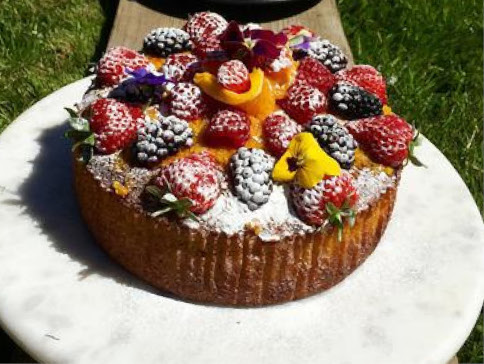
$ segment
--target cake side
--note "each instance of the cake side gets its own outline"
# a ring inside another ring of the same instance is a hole
[[[280,303],[308,296],[329,288],[341,281],[359,266],[373,252],[390,219],[398,187],[391,188],[370,206],[359,213],[353,228],[345,227],[341,241],[338,240],[337,229],[329,226],[322,230],[303,235],[294,235],[275,242],[265,242],[252,232],[247,230],[231,236],[222,232],[194,230],[173,219],[155,218],[131,208],[122,202],[118,195],[103,188],[82,163],[76,160],[74,164],[75,186],[82,214],[96,240],[111,257],[137,276],[163,291],[170,292],[183,299],[227,305],[252,306]],[[397,181],[401,172],[397,171]]]

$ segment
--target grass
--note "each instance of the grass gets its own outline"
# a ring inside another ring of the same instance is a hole
[[[482,211],[483,170],[482,145],[483,93],[482,68],[482,2],[475,0],[358,0],[337,0],[356,62],[374,64],[387,76],[392,109],[413,122],[444,153],[461,175]],[[60,87],[84,76],[87,64],[98,57],[105,43],[105,30],[109,29],[111,5],[112,1],[78,0],[3,0],[0,9],[0,131],[24,110],[38,100]],[[478,363],[483,361],[483,314],[458,356],[463,363]],[[0,334],[0,348],[13,345]],[[9,360],[0,353],[0,362]],[[8,348],[0,352],[8,353]]]

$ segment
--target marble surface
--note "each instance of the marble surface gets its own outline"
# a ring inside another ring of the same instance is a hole
[[[221,363],[329,363],[442,364],[456,352],[465,340],[475,322],[484,297],[484,229],[478,210],[463,182],[450,164],[432,144],[426,141],[417,153],[430,166],[426,169],[409,166],[404,172],[393,218],[378,248],[362,266],[342,283],[324,293],[292,303],[256,309],[237,309],[187,303],[161,294],[135,278],[111,261],[95,244],[80,219],[71,184],[69,145],[62,137],[66,127],[63,122],[67,115],[63,108],[79,100],[89,81],[81,80],[51,95],[20,116],[0,137],[0,298],[0,322],[4,329],[34,358],[44,362],[87,363],[115,362],[120,363]]]

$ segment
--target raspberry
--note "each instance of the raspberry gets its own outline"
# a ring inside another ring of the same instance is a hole
[[[228,23],[222,16],[218,14],[213,12],[206,11],[197,13],[190,17],[188,21],[184,27],[185,31],[190,35],[192,41],[198,43],[202,41],[208,37],[215,37],[223,33],[228,24]]]
[[[285,47],[280,50],[280,52],[279,56],[270,63],[268,67],[270,71],[275,72],[280,72],[280,71],[289,67],[292,66],[293,62],[292,53],[290,49],[286,47]]]
[[[179,53],[168,56],[161,70],[164,75],[171,81],[190,81],[195,73],[198,69],[198,59],[195,55],[187,53]]]
[[[342,168],[350,169],[354,161],[357,144],[353,137],[343,125],[341,125],[335,117],[329,114],[321,114],[313,117],[313,118],[307,127],[307,130],[312,133],[317,140],[320,146],[334,159],[339,163]]]
[[[219,39],[210,35],[209,37],[203,39],[196,43],[195,44],[194,53],[199,57],[203,59],[209,57],[213,54],[224,53]]]
[[[296,79],[304,81],[310,85],[316,88],[325,94],[326,94],[333,85],[335,81],[335,77],[331,71],[325,66],[320,62],[315,59],[309,57],[305,57],[300,63],[297,74]]]
[[[189,121],[195,120],[201,117],[204,113],[206,109],[201,89],[194,84],[181,82],[175,85],[171,90],[168,99],[168,106],[170,113],[182,119]]]
[[[337,82],[331,89],[328,94],[329,102],[329,107],[332,112],[346,119],[351,120],[363,118],[382,114],[383,110],[381,101],[374,95],[360,87],[345,83]]]
[[[409,147],[413,138],[413,129],[404,119],[394,114],[368,118],[355,121],[347,124],[347,127],[349,131],[374,161],[388,166],[395,167],[402,165],[409,155]]]
[[[238,148],[244,145],[250,137],[250,121],[246,114],[241,111],[235,111],[226,109],[217,112],[211,119],[205,131],[204,137],[207,143],[213,146],[233,148]]]
[[[146,57],[133,50],[123,47],[115,47],[110,49],[109,49],[99,61],[97,67],[97,81],[100,86],[113,86],[120,82],[123,79],[128,76],[127,70],[134,70],[149,66],[150,63]]]
[[[277,111],[266,118],[263,125],[264,138],[265,144],[269,151],[276,157],[280,157],[285,152],[294,136],[302,131],[302,127],[288,116],[282,111]]]
[[[190,211],[197,214],[204,213],[214,205],[221,192],[219,176],[220,172],[212,158],[205,153],[201,153],[178,159],[173,162],[162,169],[159,176],[155,181],[156,185],[164,189],[168,183],[171,193],[178,199],[189,199],[191,202]]]
[[[142,110],[140,108],[126,105],[113,99],[97,99],[91,106],[90,130],[94,133],[96,150],[104,154],[111,154],[119,150],[126,148],[130,143],[136,139],[136,134],[137,130],[144,122]]]
[[[383,104],[387,103],[386,83],[382,75],[374,68],[368,65],[357,65],[349,69],[341,70],[335,74],[337,82],[339,81],[358,86],[377,96]]]
[[[286,96],[284,99],[278,101],[278,103],[287,114],[299,123],[303,125],[310,121],[315,114],[323,113],[326,109],[326,96],[316,88],[303,81],[296,81],[288,90]]]
[[[344,216],[353,217],[355,212],[351,212],[358,199],[358,194],[353,182],[350,172],[342,171],[341,176],[325,176],[317,185],[310,189],[306,189],[298,185],[293,184],[290,189],[293,204],[298,215],[302,220],[311,225],[321,226],[327,218],[340,229],[343,227],[342,220]]]
[[[238,93],[242,93],[248,91],[251,85],[249,77],[249,72],[246,66],[239,60],[232,60],[222,64],[218,70],[217,77],[218,83],[228,90]]]
[[[193,45],[187,32],[177,28],[170,28],[167,27],[163,28],[158,28],[154,29],[144,38],[143,47],[143,52],[156,56],[165,58],[171,54],[173,54],[185,51],[190,51]]]
[[[272,192],[273,188],[273,183],[270,177],[274,164],[274,159],[261,149],[246,148],[245,147],[238,149],[231,159],[230,167],[234,185],[235,194],[240,200],[246,204],[250,210],[255,210],[267,203]]]

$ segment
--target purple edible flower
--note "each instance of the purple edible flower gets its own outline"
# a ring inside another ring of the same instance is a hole
[[[148,71],[146,68],[140,68],[133,71],[128,71],[128,74],[133,77],[126,81],[142,85],[148,85],[155,86],[164,85],[171,81],[165,77],[165,75],[161,73]]]

